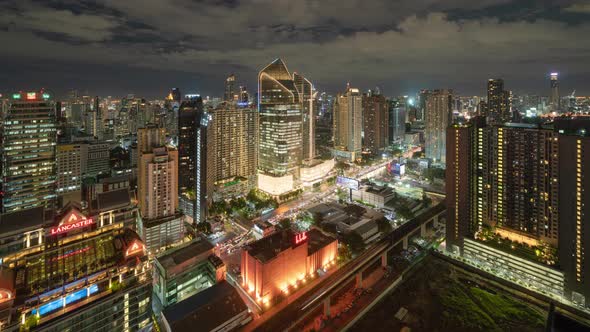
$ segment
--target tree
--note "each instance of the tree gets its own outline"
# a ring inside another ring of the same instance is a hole
[[[344,244],[343,246],[342,244],[338,250],[338,255],[337,260],[339,264],[345,263],[351,259],[352,259],[352,252],[349,246]]]
[[[392,227],[388,220],[384,218],[381,218],[377,220],[377,223],[379,231],[385,234],[389,234],[392,230]]]
[[[284,218],[279,221],[279,226],[283,229],[289,229],[291,226],[291,220],[288,218]]]
[[[211,234],[211,225],[210,223],[206,221],[201,221],[203,222],[198,223],[196,227],[197,231],[201,232],[208,235]]]
[[[425,193],[423,193],[422,198],[422,202],[423,200],[424,207],[430,207],[432,203],[432,199]]]
[[[353,231],[352,231],[344,235],[343,241],[350,246],[350,248],[354,253],[358,253],[364,249],[364,242],[361,236],[357,233]]]

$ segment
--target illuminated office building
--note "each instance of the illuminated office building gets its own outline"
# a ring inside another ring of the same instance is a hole
[[[130,193],[126,189],[102,194],[85,209],[76,203],[69,204],[54,217],[41,207],[5,214],[0,217],[1,257],[3,265],[0,281],[4,292],[10,295],[9,309],[0,313],[1,326],[10,330],[26,329],[49,331],[89,331],[137,330],[149,327],[151,315],[151,271],[143,243],[132,229],[136,221],[137,212],[130,200]]]
[[[363,122],[362,95],[358,89],[349,87],[351,86],[347,84],[347,88],[344,93],[337,96],[334,101],[333,115],[334,137],[334,152],[337,157],[343,157],[351,161],[360,158],[360,154],[362,150],[362,134]]]
[[[425,157],[431,159],[436,163],[445,164],[445,150],[446,140],[445,135],[447,127],[452,123],[452,112],[453,94],[452,90],[433,90],[426,96],[425,112],[424,116],[425,128],[424,132],[425,140]]]
[[[384,96],[375,92],[370,91],[362,96],[363,136],[362,141],[363,150],[373,154],[377,154],[389,145],[389,111],[388,102]],[[404,119],[404,131],[405,129],[405,117]]]
[[[259,139],[258,162],[259,173],[258,180],[258,188],[273,195],[279,195],[293,190],[298,176],[298,169],[301,163],[303,154],[302,125],[303,117],[302,102],[294,80],[282,59],[276,59],[260,71],[258,78]]]
[[[182,102],[179,110],[178,129],[178,150],[179,160],[178,179],[179,193],[186,206],[183,210],[187,213],[190,209],[191,213],[190,215],[196,223],[204,220],[207,214],[207,207],[211,200],[210,193],[211,182],[209,179],[207,171],[207,145],[209,115],[203,110],[203,101],[201,97],[197,95]]]
[[[299,99],[301,103],[302,115],[302,160],[312,161],[315,157],[315,113],[316,115],[315,106],[315,91],[312,83],[304,77],[299,74],[294,72],[293,75],[294,84],[299,94]]]
[[[2,175],[0,192],[1,198],[1,209],[3,213],[40,206],[51,208],[55,206],[56,190],[56,151],[57,137],[55,105],[49,92],[40,91],[38,92],[21,92],[12,94],[2,127],[1,140],[3,150],[1,156],[1,164]]]
[[[56,159],[57,167],[57,178],[56,191],[59,196],[63,196],[67,201],[71,198],[79,201],[81,198],[82,170],[82,152],[80,144],[59,144],[57,147],[57,155]]]

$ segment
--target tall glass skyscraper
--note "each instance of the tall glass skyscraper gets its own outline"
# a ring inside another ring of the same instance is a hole
[[[293,182],[298,175],[298,169],[301,163],[302,157],[302,105],[299,93],[296,88],[295,82],[282,59],[276,59],[260,71],[258,79],[259,136],[259,172],[259,188],[272,194],[280,194],[290,191],[294,188]]]
[[[9,106],[5,115],[1,138],[3,151],[1,155],[2,165],[1,212],[5,213],[35,207],[44,206],[48,208],[54,207],[56,195],[56,154],[57,136],[55,104],[50,93],[43,91],[37,92],[21,92],[12,94]]]

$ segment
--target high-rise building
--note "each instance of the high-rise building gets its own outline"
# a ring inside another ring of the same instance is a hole
[[[588,208],[590,201],[590,181],[584,172],[590,167],[590,121],[579,119],[557,119],[552,126],[513,124],[487,126],[477,117],[467,124],[450,126],[447,133],[447,228],[446,241],[447,251],[459,249],[461,253],[485,266],[510,270],[513,276],[552,293],[563,296],[579,304],[589,304],[586,299],[590,298],[590,281],[587,277],[590,270],[585,263],[585,250],[590,242],[590,232],[586,232],[582,222],[590,213]]]
[[[558,73],[554,72],[550,74],[550,84],[551,92],[549,102],[555,112],[561,110],[560,97],[559,90]]]
[[[56,195],[56,153],[57,135],[56,114],[55,105],[49,92],[41,91],[37,92],[21,92],[12,94],[9,106],[4,118],[1,139],[3,151],[1,155],[2,168],[1,209],[3,213],[40,206],[50,208],[54,207]]]
[[[421,89],[418,95],[418,111],[416,115],[417,120],[425,121],[426,106],[426,102],[428,97],[431,92],[432,91],[425,89]]]
[[[389,106],[388,102],[384,96],[375,92],[370,91],[362,96],[362,113],[363,133],[362,144],[363,150],[373,154],[377,154],[389,145]]]
[[[210,182],[207,175],[207,144],[209,115],[204,111],[202,98],[199,95],[191,99],[186,100],[182,103],[179,110],[178,131],[178,137],[179,163],[178,176],[179,194],[183,196],[181,199],[185,199],[188,204],[193,204],[190,208],[184,208],[186,214],[189,210],[194,211],[191,215],[196,222],[204,221],[207,213],[207,207],[210,201],[209,193]]]
[[[215,185],[215,191],[222,199],[224,191],[246,194],[241,190],[234,191],[230,189],[235,185],[246,190],[253,187],[256,182],[258,143],[258,110],[252,107],[238,107],[234,104],[224,103],[208,112],[211,117],[209,124],[209,156],[207,160],[207,168],[210,173],[210,179]],[[242,177],[245,181],[247,186],[240,186]]]
[[[259,139],[259,150],[258,165],[259,169],[258,184],[259,189],[274,195],[279,195],[293,190],[295,182],[298,176],[298,169],[301,163],[303,154],[302,125],[303,116],[302,103],[294,81],[285,64],[281,59],[276,59],[261,70],[258,76]]]
[[[142,218],[138,230],[150,254],[154,254],[163,249],[182,241],[184,236],[184,223],[179,212],[178,167],[178,151],[165,145],[165,134],[163,129],[153,125],[138,129],[138,152],[139,156],[138,175],[138,200]]]
[[[486,115],[490,123],[501,123],[510,122],[512,114],[511,113],[511,92],[504,90],[504,83],[503,79],[489,79],[487,89],[487,104]]]
[[[344,93],[337,96],[334,102],[333,120],[334,128],[334,137],[335,153],[339,156],[352,160],[359,158],[362,150],[362,95],[358,88],[352,88],[348,85]]]
[[[315,91],[311,82],[297,73],[293,73],[293,78],[295,87],[299,94],[299,99],[301,103],[302,115],[302,160],[313,160],[315,157],[315,113],[316,115],[315,106]]]
[[[590,264],[586,261],[587,253],[590,249],[590,231],[587,226],[590,215],[590,120],[556,120],[556,129],[561,133],[559,137],[559,174],[558,178],[559,188],[559,263],[565,274],[565,296],[580,305],[590,306]]]
[[[389,122],[388,126],[389,134],[389,142],[390,144],[402,142],[404,140],[406,127],[405,128],[407,112],[407,107],[405,99],[402,98],[392,99],[393,100],[388,101]]]
[[[177,150],[169,149],[165,146],[165,130],[155,125],[148,125],[150,126],[138,129],[137,136],[138,168],[138,200],[141,213],[143,218],[152,219],[163,217],[174,213],[178,206],[178,192],[177,188],[178,184],[178,161]]]
[[[236,92],[235,87],[236,76],[233,74],[231,74],[226,78],[225,83],[224,101],[231,102],[235,101]]]
[[[78,144],[59,144],[57,147],[56,164],[57,162],[57,180],[56,191],[58,195],[71,197],[80,201],[81,197],[82,171],[82,155],[81,146]],[[64,201],[69,199],[66,198]]]
[[[452,90],[434,90],[429,93],[426,98],[425,115],[425,129],[424,133],[425,139],[425,153],[426,157],[431,159],[436,163],[445,164],[446,129],[452,122],[452,108],[453,94]]]

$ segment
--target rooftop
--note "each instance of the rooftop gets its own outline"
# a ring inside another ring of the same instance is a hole
[[[221,282],[190,297],[179,303],[173,305],[163,311],[163,314],[173,331],[209,331],[214,330],[237,315],[246,312],[248,308],[235,289],[225,281]]]
[[[186,263],[192,260],[198,256],[204,253],[210,252],[215,247],[206,240],[202,238],[198,238],[187,245],[174,250],[167,251],[162,255],[156,258],[159,263],[162,267],[168,271],[174,268],[179,265]]]
[[[100,193],[98,194],[96,201],[93,202],[93,208],[97,210],[108,210],[128,205],[131,201],[129,190],[126,187],[121,189]]]
[[[325,247],[336,240],[334,237],[326,235],[319,230],[315,229],[311,229],[308,233],[309,242],[308,245],[308,256],[316,252]]]
[[[22,232],[31,229],[43,227],[46,223],[51,223],[52,221],[51,211],[45,211],[44,207],[38,207],[4,214],[0,214],[0,234],[4,235],[13,232]]]
[[[291,230],[283,230],[272,234],[248,245],[246,248],[250,256],[254,257],[261,262],[264,263],[274,258],[281,252],[288,249],[293,246],[293,240],[296,234]],[[307,232],[308,240],[308,255],[312,254],[324,247],[337,239],[326,235],[324,235],[321,231],[314,229]]]

